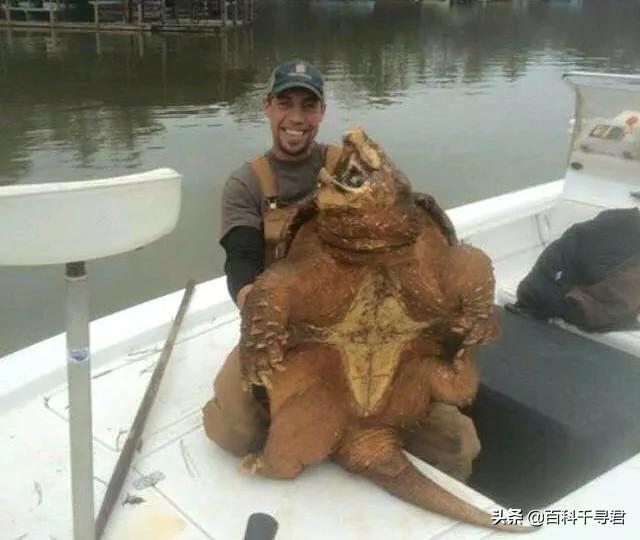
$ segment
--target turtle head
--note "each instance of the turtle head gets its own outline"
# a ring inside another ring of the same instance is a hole
[[[402,173],[398,171],[379,146],[359,127],[352,127],[343,136],[343,150],[332,175],[322,168],[319,178],[318,205],[320,209],[351,209],[351,211],[368,212],[392,207],[407,200],[411,190],[410,184]]]
[[[319,177],[319,187],[317,195],[317,204],[319,211],[320,233],[324,240],[338,246],[359,251],[387,249],[395,246],[404,245],[415,237],[412,217],[415,209],[410,184],[402,172],[397,169],[378,145],[359,127],[349,128],[343,138],[343,150],[332,175],[322,168]]]

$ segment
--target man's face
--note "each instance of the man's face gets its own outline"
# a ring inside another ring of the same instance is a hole
[[[325,105],[313,92],[300,88],[292,88],[281,93],[276,96],[267,96],[263,102],[266,114],[269,119],[273,138],[273,150],[278,158],[291,160],[302,159],[307,155],[311,144],[314,140],[324,115]]]

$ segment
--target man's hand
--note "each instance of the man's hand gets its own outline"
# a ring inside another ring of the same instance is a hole
[[[253,283],[244,286],[240,289],[236,297],[236,303],[237,307],[241,310],[245,303],[246,298],[253,286]]]

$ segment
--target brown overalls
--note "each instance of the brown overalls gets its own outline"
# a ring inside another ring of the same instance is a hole
[[[263,447],[268,429],[268,414],[251,393],[243,388],[238,351],[237,346],[231,352],[214,381],[215,396],[203,407],[203,421],[206,434],[221,447],[240,457],[252,452],[257,452]],[[429,417],[417,428],[405,431],[405,449],[450,475],[464,481],[471,473],[473,461],[480,451],[480,445],[473,422],[459,411],[457,407],[437,402],[432,407]],[[263,217],[265,240],[265,267],[285,255],[286,241],[283,235],[284,228],[291,216],[292,207],[278,206],[277,195],[277,180],[265,156],[257,156],[250,161],[252,168],[260,180],[260,185],[267,207]],[[341,152],[341,146],[328,146],[325,161],[326,170],[332,173]]]

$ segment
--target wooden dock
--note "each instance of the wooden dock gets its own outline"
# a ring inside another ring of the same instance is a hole
[[[0,13],[4,13],[4,18],[0,19],[0,27],[47,29],[54,29],[62,31],[82,31],[93,32],[97,31],[188,32],[217,32],[251,24],[255,19],[254,0],[88,0],[89,10],[85,10],[85,16],[79,20],[77,6],[70,5],[67,0],[44,1],[40,0],[0,0]]]

